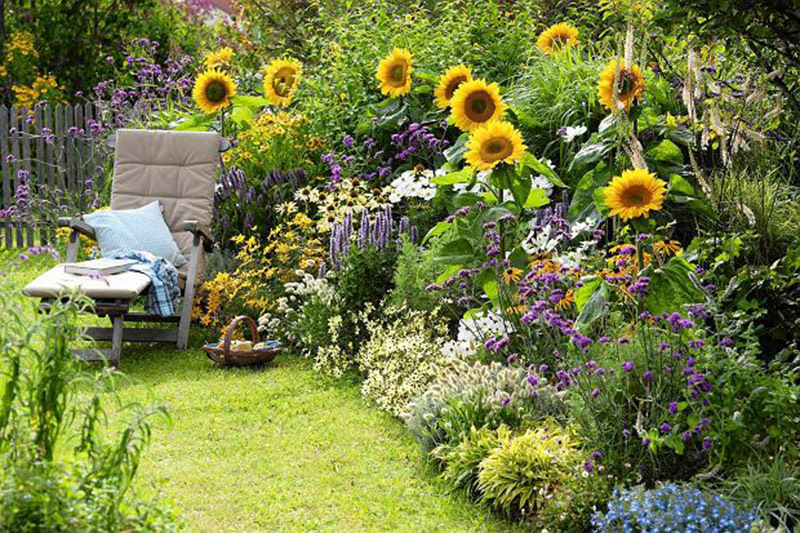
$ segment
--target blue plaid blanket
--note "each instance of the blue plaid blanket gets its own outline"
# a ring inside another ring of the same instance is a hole
[[[162,316],[170,316],[175,314],[175,310],[180,292],[178,284],[178,271],[168,260],[143,251],[132,251],[116,256],[117,259],[132,259],[138,261],[127,270],[143,273],[150,278],[151,284],[146,294],[145,308],[147,312],[153,313]]]

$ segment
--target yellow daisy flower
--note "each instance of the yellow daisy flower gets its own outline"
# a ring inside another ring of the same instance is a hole
[[[665,241],[660,241],[653,244],[653,249],[659,256],[663,257],[667,257],[671,255],[676,255],[680,254],[683,250],[681,245],[678,241],[670,240]]]
[[[610,216],[619,216],[624,220],[641,217],[648,217],[650,211],[657,211],[661,209],[666,192],[666,183],[658,178],[652,173],[644,169],[623,171],[621,176],[614,177],[608,187],[604,188],[605,205],[611,209]]]
[[[500,276],[502,281],[507,284],[514,283],[520,280],[523,274],[523,270],[519,268],[513,267],[509,267],[502,272]]]
[[[455,92],[450,102],[452,116],[457,126],[463,131],[471,131],[482,125],[492,121],[502,119],[507,106],[501,99],[498,85],[496,83],[488,84],[484,80],[480,79],[462,83]]]
[[[623,107],[627,113],[633,103],[639,99],[644,91],[645,83],[641,70],[636,64],[626,68],[624,59],[610,61],[601,73],[598,88],[600,102],[608,109],[614,113],[619,113]]]
[[[236,85],[232,78],[226,73],[219,70],[213,69],[204,72],[198,76],[193,89],[193,98],[198,107],[206,114],[212,114],[226,107],[230,102],[231,98],[235,96],[236,92]]]
[[[213,52],[206,53],[203,60],[204,66],[207,69],[230,67],[233,56],[233,50],[229,47],[225,47]]]
[[[444,74],[440,77],[439,82],[434,92],[437,108],[444,109],[448,107],[453,96],[456,91],[462,83],[472,81],[472,74],[470,69],[463,65],[459,65],[446,70]]]
[[[578,29],[567,23],[560,23],[550,27],[539,35],[537,42],[537,46],[544,52],[548,54],[554,54],[570,46],[574,46],[580,44],[577,39],[578,35]]]
[[[263,86],[265,95],[273,105],[284,106],[290,104],[299,85],[301,74],[301,64],[298,60],[284,58],[272,61],[265,71]]]
[[[469,164],[477,170],[488,170],[494,168],[498,163],[503,162],[510,164],[520,159],[527,148],[523,143],[521,134],[509,122],[495,121],[475,129],[471,134],[466,146],[467,148],[466,158]]]
[[[409,93],[411,88],[411,74],[413,70],[413,59],[412,55],[408,50],[396,48],[385,58],[380,62],[376,73],[376,77],[380,83],[380,88],[382,93],[392,98],[405,95]]]

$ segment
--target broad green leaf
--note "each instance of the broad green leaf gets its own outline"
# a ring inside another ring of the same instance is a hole
[[[584,331],[594,322],[606,314],[607,310],[606,302],[608,301],[608,286],[604,283],[599,283],[587,298],[582,294],[582,299],[586,299],[576,321],[576,328]]]
[[[435,177],[430,180],[433,183],[439,185],[446,185],[469,182],[472,178],[474,174],[472,167],[464,167],[463,169],[440,176]]]
[[[659,267],[653,264],[649,265],[642,271],[642,275],[648,276],[651,280],[648,289],[648,293],[644,300],[645,307],[652,313],[657,314],[664,312],[680,311],[684,305],[703,301],[703,295],[690,278],[690,274],[694,272],[694,266],[682,257],[673,257],[663,266]]]
[[[198,114],[189,117],[189,118],[177,124],[174,129],[178,131],[207,131],[216,116],[212,115]]]
[[[231,118],[240,128],[248,130],[253,120],[254,113],[252,109],[248,107],[236,106],[231,113]]]
[[[446,267],[444,271],[440,274],[436,280],[437,285],[442,283],[453,276],[463,268],[463,265],[457,264],[455,265],[450,265]]]
[[[466,238],[459,238],[445,244],[437,253],[435,257],[436,262],[453,265],[460,264],[469,264],[475,255],[475,251],[471,243]]]
[[[447,162],[452,163],[456,163],[462,160],[467,150],[466,147],[466,143],[468,139],[468,133],[463,133],[452,146],[444,151],[443,154]]]
[[[242,106],[252,108],[266,107],[272,104],[267,98],[259,96],[237,95],[232,100],[233,106]]]
[[[610,152],[613,147],[612,143],[607,143],[603,142],[599,143],[592,143],[590,142],[583,145],[579,152],[574,157],[570,165],[570,171],[576,170],[598,162],[606,155]]]
[[[671,194],[675,193],[682,194],[687,196],[694,197],[695,193],[694,187],[690,184],[688,180],[682,176],[678,174],[672,174],[669,181]]]
[[[545,189],[531,189],[525,202],[523,205],[524,208],[538,208],[546,205],[550,203],[550,199],[548,198]]]
[[[584,282],[583,286],[577,289],[574,294],[576,307],[580,312],[584,307],[589,299],[603,282],[602,278],[593,278],[590,280]]]
[[[679,147],[669,140],[665,139],[656,145],[648,149],[646,153],[651,159],[660,163],[665,163],[679,166],[683,165],[684,161],[683,154]]]
[[[422,244],[428,243],[428,240],[442,234],[452,228],[452,223],[445,221],[440,221],[432,228],[428,232],[423,239]]]
[[[553,169],[529,152],[526,152],[523,156],[520,162],[520,166],[524,169],[526,168],[537,174],[544,175],[553,185],[564,188],[567,188],[566,184],[559,178]]]

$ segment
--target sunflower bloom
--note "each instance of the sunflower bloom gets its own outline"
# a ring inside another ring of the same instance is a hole
[[[462,83],[455,92],[450,102],[452,116],[457,126],[463,131],[471,131],[489,122],[502,119],[507,106],[502,100],[497,83],[487,84],[484,80],[480,79]]]
[[[466,146],[467,148],[466,158],[469,164],[477,170],[489,170],[495,167],[498,163],[503,162],[511,164],[520,159],[526,150],[526,146],[523,142],[521,134],[509,122],[495,121],[475,129],[471,134]]]
[[[521,279],[523,273],[522,269],[514,267],[509,267],[502,272],[500,276],[502,281],[507,284],[515,283]]]
[[[645,88],[645,82],[640,69],[636,64],[626,67],[624,59],[610,61],[601,73],[598,88],[600,102],[613,113],[619,113],[623,107],[626,112],[630,110],[631,105],[640,98]]]
[[[611,209],[610,216],[619,216],[624,220],[649,216],[650,211],[657,211],[661,209],[666,192],[666,183],[658,178],[653,174],[644,169],[623,171],[622,175],[614,177],[609,185],[604,190],[604,197],[605,205]]]
[[[454,94],[461,84],[472,81],[472,74],[470,69],[463,65],[459,65],[446,70],[439,80],[439,82],[434,92],[437,108],[444,109],[449,106]]]
[[[380,88],[382,93],[392,98],[405,95],[409,93],[411,89],[411,75],[413,68],[413,58],[411,53],[405,49],[394,49],[389,55],[380,62],[377,70],[376,77],[380,83]]]
[[[213,52],[208,52],[203,59],[204,67],[207,69],[230,67],[233,56],[233,50],[229,47],[225,47]]]
[[[550,54],[554,54],[568,47],[580,44],[578,40],[578,29],[567,23],[559,23],[548,28],[539,35],[537,42],[537,46],[545,53]]]
[[[265,95],[272,104],[278,106],[286,106],[290,104],[299,85],[302,67],[299,61],[292,59],[285,58],[273,60],[266,69],[263,83],[263,87]]]
[[[222,109],[228,105],[230,101],[236,94],[236,85],[232,78],[226,73],[216,69],[212,69],[204,72],[198,76],[193,89],[193,98],[198,107],[206,114],[212,114]]]

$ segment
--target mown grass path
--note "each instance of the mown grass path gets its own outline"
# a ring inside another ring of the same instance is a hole
[[[125,345],[121,369],[127,376],[119,381],[119,393],[123,402],[154,400],[169,407],[172,421],[156,421],[152,443],[144,458],[136,485],[143,495],[169,500],[178,511],[187,531],[504,531],[509,524],[487,516],[484,511],[461,496],[447,494],[430,470],[415,439],[398,420],[382,412],[361,395],[356,381],[331,379],[314,372],[308,361],[294,354],[281,355],[273,364],[260,368],[221,369],[214,366],[197,347],[180,353],[171,348]],[[10,254],[0,254],[0,271],[7,272],[6,281],[20,287],[49,264],[39,260],[37,267],[8,268]]]

